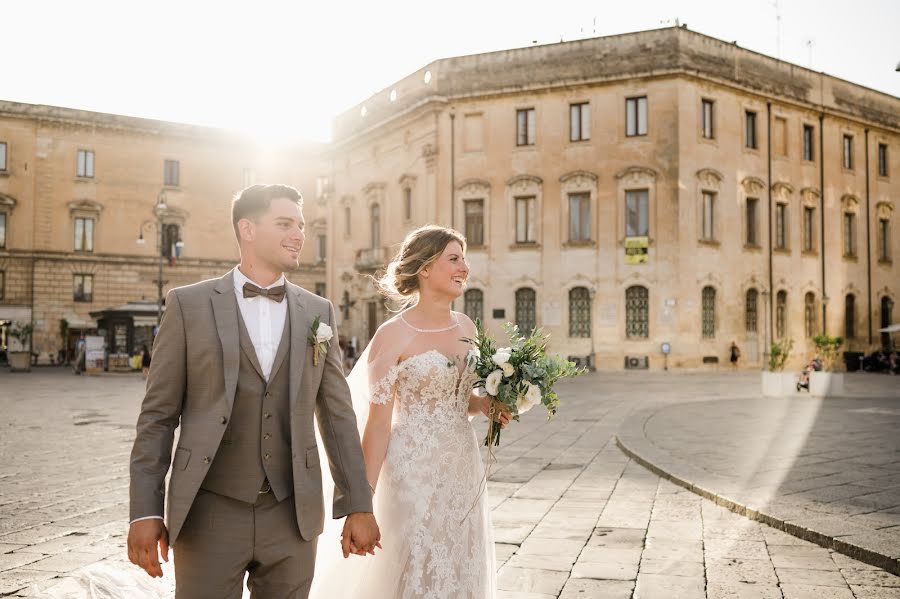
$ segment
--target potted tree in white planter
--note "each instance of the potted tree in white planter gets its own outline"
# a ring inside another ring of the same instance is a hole
[[[20,348],[18,351],[8,351],[8,357],[11,371],[16,372],[16,371],[27,372],[31,370],[31,341],[34,329],[33,323],[26,323],[14,322],[10,328],[8,333],[10,337],[18,341]]]
[[[814,371],[810,373],[809,391],[811,396],[821,397],[840,396],[844,395],[843,373],[834,371],[838,364],[837,360],[840,348],[843,344],[843,337],[824,335],[815,335],[812,340],[816,347],[816,351],[822,362],[822,371]]]
[[[768,363],[768,370],[762,371],[762,387],[763,395],[767,397],[786,397],[794,394],[795,374],[782,372],[793,346],[793,339],[783,339],[772,343]]]

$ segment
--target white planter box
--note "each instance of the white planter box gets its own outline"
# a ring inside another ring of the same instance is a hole
[[[817,372],[815,371],[810,373],[810,387],[809,391],[811,396],[820,397],[838,397],[844,395],[844,382],[843,373],[825,372]]]
[[[25,352],[17,351],[8,353],[8,361],[12,372],[28,372],[31,368],[31,356],[30,352]]]
[[[762,392],[764,397],[789,397],[796,394],[796,385],[799,377],[796,373],[783,372],[763,371],[761,380],[762,382]]]

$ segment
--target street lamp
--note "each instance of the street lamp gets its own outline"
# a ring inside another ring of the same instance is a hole
[[[144,231],[151,232],[155,228],[157,244],[156,245],[158,264],[158,276],[157,280],[158,296],[158,300],[157,329],[161,321],[164,279],[162,279],[163,261],[163,242],[164,224],[162,219],[164,214],[168,208],[166,201],[166,195],[164,189],[158,195],[154,210],[155,220],[146,220],[141,223],[139,230],[139,236],[135,243],[142,246],[145,245]],[[176,244],[179,249],[183,248],[183,242],[179,240]]]
[[[763,298],[764,310],[764,334],[763,371],[769,371],[769,354],[771,345],[769,337],[771,313],[769,299],[769,290],[764,289],[760,292]]]

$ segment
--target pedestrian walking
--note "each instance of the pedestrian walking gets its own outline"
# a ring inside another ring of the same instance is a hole
[[[734,339],[731,344],[730,351],[730,361],[733,369],[736,369],[741,354],[739,349]]]
[[[145,381],[148,377],[151,360],[151,355],[145,343],[142,347],[141,355],[142,377]]]

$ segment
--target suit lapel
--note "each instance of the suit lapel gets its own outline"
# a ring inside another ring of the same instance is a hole
[[[239,336],[241,349],[260,377],[265,381],[266,379],[259,364],[256,351],[248,332],[239,307],[238,305],[237,314],[237,318],[239,326]]]
[[[291,414],[299,394],[300,386],[304,370],[306,365],[307,337],[311,324],[300,293],[299,288],[287,281],[286,285],[288,306],[288,316],[290,320],[291,334],[289,360],[290,368],[289,372],[290,378],[289,387]]]
[[[218,336],[221,344],[223,360],[222,362],[225,387],[225,397],[229,414],[233,406],[239,370],[239,338],[238,307],[234,289],[233,272],[230,272],[219,280],[214,289],[214,293],[211,298]]]

